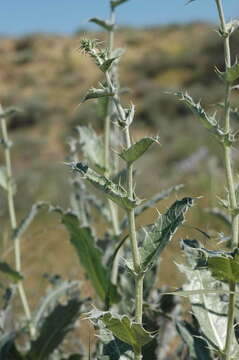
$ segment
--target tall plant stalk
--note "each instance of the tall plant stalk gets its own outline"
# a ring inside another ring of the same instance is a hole
[[[228,189],[229,199],[229,208],[232,215],[232,224],[231,228],[232,238],[232,245],[238,247],[238,215],[236,212],[237,207],[236,192],[234,180],[233,170],[231,158],[231,146],[224,144],[223,147],[224,153],[224,157]],[[230,359],[233,331],[235,312],[235,307],[236,297],[235,293],[236,287],[235,283],[229,283],[230,292],[228,310],[227,332],[224,350],[225,358],[226,360]],[[230,34],[227,28],[224,13],[222,2],[221,0],[215,0],[220,20],[221,31],[224,44],[224,49],[225,65],[226,71],[231,68]],[[229,134],[231,133],[230,114],[230,102],[232,86],[229,82],[226,82],[225,89],[224,114],[224,127],[225,133]]]
[[[110,150],[111,126],[112,117],[112,113],[113,103],[110,97],[108,101],[107,111],[107,115],[105,120],[104,133],[104,154],[105,176],[111,176]],[[112,27],[108,32],[108,55],[110,59],[112,57],[112,53],[114,46],[115,19],[115,10],[110,5],[110,23]],[[111,216],[113,231],[115,236],[117,237],[120,235],[120,231],[118,215],[117,207],[115,205],[110,199],[107,199]],[[112,267],[111,280],[113,284],[117,283],[119,268],[120,252],[118,252],[116,256]],[[115,65],[109,73],[109,78],[115,68]],[[108,83],[108,86],[110,86],[112,82]]]
[[[11,228],[13,235],[17,228],[17,222],[15,209],[14,196],[14,181],[12,173],[11,153],[10,150],[11,145],[9,140],[6,120],[3,116],[0,121],[1,121],[1,128],[3,139],[6,170],[6,179],[8,206]],[[31,322],[31,312],[23,285],[21,279],[17,284],[17,286],[23,309],[25,313],[26,318],[29,323],[29,327],[31,336],[34,337],[35,333],[35,330]],[[21,264],[21,260],[20,237],[15,235],[13,239],[14,243],[14,247],[15,261],[16,271],[20,274],[22,269]],[[3,109],[0,104],[0,113],[3,114]]]

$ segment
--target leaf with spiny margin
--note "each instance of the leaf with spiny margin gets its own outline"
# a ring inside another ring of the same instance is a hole
[[[24,278],[23,277],[20,273],[13,269],[10,265],[5,262],[0,262],[0,272],[1,272],[10,277],[13,282],[16,283],[19,281],[20,281]]]
[[[113,58],[106,59],[100,66],[101,71],[105,73],[106,72],[109,70],[113,62],[117,59],[119,58],[117,57],[111,57]]]
[[[180,184],[171,187],[156,194],[150,199],[139,206],[135,209],[135,216],[138,216],[148,209],[153,207],[158,202],[163,200],[169,196],[170,196],[171,193],[175,191],[178,191],[184,187],[184,185]],[[120,228],[123,230],[127,227],[128,221],[128,216],[124,217],[120,225]]]
[[[134,196],[134,198],[130,198],[127,191],[121,186],[112,182],[112,181],[104,176],[100,175],[86,165],[80,163],[70,163],[72,169],[80,173],[83,177],[85,179],[102,192],[110,199],[121,207],[127,210],[131,210],[140,204],[140,200]]]
[[[113,96],[114,95],[111,91],[110,93],[107,88],[101,87],[103,88],[90,88],[82,100],[82,102],[84,102],[90,99],[97,99],[97,98]]]
[[[70,236],[70,240],[76,251],[79,258],[80,262],[84,268],[97,294],[102,301],[105,301],[108,296],[110,303],[117,303],[120,299],[116,286],[111,283],[109,279],[108,269],[103,265],[102,258],[102,253],[98,247],[96,246],[96,242],[92,233],[91,229],[88,227],[81,227],[77,216],[71,213],[63,213],[58,210],[61,214],[62,218],[62,222],[66,227],[68,231]]]
[[[159,144],[159,138],[157,137],[147,137],[143,138],[134,144],[129,148],[122,151],[119,155],[119,156],[129,164],[131,164],[142,156],[148,149],[153,143],[155,143]]]
[[[236,63],[233,65],[224,72],[220,72],[216,67],[216,72],[219,76],[221,78],[225,81],[231,84],[236,81],[239,77],[239,63]]]
[[[26,360],[43,360],[47,359],[62,342],[69,331],[73,329],[75,321],[76,321],[79,315],[82,304],[81,300],[77,298],[71,298],[66,305],[58,304],[50,313],[45,319],[41,327],[40,332],[38,336],[35,340],[31,342],[31,350],[25,355]]]
[[[102,139],[102,137],[96,134],[94,130],[90,127],[83,126],[79,126],[75,129],[78,131],[80,138],[79,142],[81,146],[81,150],[83,151],[84,155],[84,156],[90,163],[91,164],[98,169],[98,170],[103,171],[105,170],[104,161],[104,147]]]
[[[100,320],[103,322],[107,329],[111,331],[115,337],[128,344],[131,345],[135,352],[139,352],[140,348],[145,345],[149,343],[154,338],[153,334],[147,331],[140,324],[133,322],[127,315],[120,316],[113,314],[110,312],[103,312],[95,309],[89,314],[89,318],[93,320]]]
[[[6,168],[7,167],[3,166],[1,167],[0,168],[0,187],[1,187],[5,190],[7,190],[8,186],[7,181],[7,175]]]
[[[129,0],[111,0],[110,2],[112,10],[113,10],[118,6],[128,1]]]
[[[199,326],[196,327],[189,323],[185,321],[177,321],[176,324],[176,328],[179,334],[188,347],[190,355],[190,359],[199,360],[213,360],[213,358],[209,349],[208,344],[201,334]]]
[[[195,115],[199,117],[203,125],[221,142],[227,146],[230,146],[233,142],[233,138],[232,134],[225,133],[219,126],[219,125],[215,117],[216,116],[212,116],[208,115],[202,107],[200,103],[195,103],[191,96],[189,96],[189,94],[181,92],[176,92],[172,94],[178,98],[178,99],[186,104],[193,113]]]
[[[209,250],[201,246],[199,242],[195,240],[186,239],[182,241],[183,246],[189,254],[190,251],[192,255],[195,254],[196,268],[201,269],[208,269],[211,273],[214,278],[221,281],[230,282],[239,282],[239,248],[235,248],[232,252],[228,252],[219,250]]]
[[[150,268],[160,255],[164,249],[171,239],[173,235],[180,225],[184,222],[185,218],[185,214],[192,205],[193,205],[194,199],[190,197],[188,197],[181,200],[177,200],[168,210],[165,214],[160,215],[156,222],[153,226],[150,226],[149,230],[146,229],[146,235],[142,247],[140,248],[141,262],[142,270],[146,271]]]
[[[89,22],[90,22],[94,23],[108,31],[112,31],[114,27],[114,25],[110,22],[106,20],[105,20],[95,17],[91,18],[90,17]]]

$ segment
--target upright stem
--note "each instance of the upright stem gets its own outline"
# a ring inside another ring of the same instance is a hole
[[[7,182],[7,189],[8,207],[11,227],[13,234],[17,227],[17,223],[14,200],[14,188],[12,172],[11,159],[10,146],[10,142],[8,136],[7,126],[5,118],[1,118],[1,128],[4,144],[4,152],[6,168]],[[20,297],[25,314],[27,320],[29,321],[30,331],[32,338],[35,334],[35,330],[31,323],[31,314],[27,299],[23,285],[22,281],[19,281],[17,285]],[[14,249],[15,259],[16,271],[21,272],[21,258],[20,243],[20,239],[17,235],[14,239]],[[0,113],[4,113],[2,107],[0,104]]]
[[[141,271],[141,262],[139,250],[137,242],[136,228],[135,223],[135,218],[134,209],[128,211],[129,232],[131,244],[133,263],[134,270],[135,276],[135,321],[142,325],[143,301],[143,287],[144,275]],[[131,199],[134,195],[133,172],[133,163],[128,166],[128,194]],[[128,149],[131,145],[131,140],[128,126],[125,131],[126,133],[126,145]],[[135,354],[135,360],[141,360],[142,356],[141,348],[139,353]]]
[[[232,242],[233,246],[238,246],[238,215],[236,215],[234,210],[236,210],[237,206],[236,194],[234,180],[232,164],[231,159],[231,147],[224,144],[224,156],[228,189],[229,197],[229,206],[232,213]],[[231,349],[232,341],[234,334],[233,329],[235,313],[235,309],[236,295],[235,296],[236,284],[231,282],[229,285],[230,290],[230,294],[228,308],[228,312],[227,331],[225,344],[224,351],[224,356],[225,360],[229,360],[231,356]],[[224,44],[224,48],[225,64],[226,70],[231,67],[231,63],[230,40],[229,35],[227,32],[226,23],[222,4],[222,0],[215,0],[220,20],[221,30],[223,34]],[[224,126],[225,132],[229,134],[231,132],[230,119],[230,108],[231,86],[228,82],[225,89],[224,117]]]
[[[110,176],[110,146],[111,124],[112,101],[110,97],[109,100],[106,119],[105,118],[104,139],[104,162],[106,171],[106,175]],[[110,200],[108,200],[108,204],[111,216],[114,235],[117,237],[120,235],[120,230],[119,226],[118,213],[116,205]],[[111,276],[111,280],[113,284],[117,283],[120,256],[120,252],[118,252],[114,260]],[[114,26],[109,32],[109,38],[108,45],[109,56],[110,58],[114,45]],[[110,19],[111,24],[115,25],[115,12],[111,8]],[[110,88],[112,85],[110,77],[110,74],[108,74],[107,81]]]

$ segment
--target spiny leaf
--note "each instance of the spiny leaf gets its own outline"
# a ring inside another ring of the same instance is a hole
[[[84,179],[85,179],[106,195],[110,199],[121,207],[127,210],[131,210],[140,204],[140,200],[135,197],[133,198],[129,198],[127,191],[121,186],[114,183],[109,179],[105,177],[98,174],[87,166],[82,163],[70,163],[72,169],[80,173]]]
[[[118,57],[111,57],[113,58],[106,59],[100,66],[101,71],[105,73],[105,72],[109,70],[112,64]]]
[[[112,10],[113,10],[118,6],[126,2],[127,1],[129,0],[111,0],[110,2]]]
[[[108,357],[109,360],[120,360],[123,355],[127,352],[132,350],[131,346],[117,338],[113,336],[111,332],[106,328],[102,321],[99,321],[98,324],[100,328],[99,337],[102,343],[104,344],[103,349],[103,355]]]
[[[169,196],[172,192],[177,191],[178,191],[183,188],[183,185],[182,184],[178,184],[180,185],[173,186],[156,194],[150,199],[139,206],[135,209],[135,216],[139,216],[140,215],[145,211],[150,208],[151,208],[155,205],[160,201],[163,200]],[[120,226],[123,231],[126,227],[128,223],[128,217],[126,216],[122,221]]]
[[[239,63],[236,63],[233,65],[224,72],[220,72],[216,67],[216,70],[217,74],[225,81],[231,84],[236,81],[239,77]]]
[[[144,242],[140,250],[141,258],[142,270],[145,271],[152,266],[153,262],[158,258],[168,243],[179,226],[184,222],[185,218],[185,214],[192,205],[194,201],[193,198],[188,197],[181,200],[177,200],[168,210],[165,214],[159,216],[159,217],[155,224],[147,231],[146,229],[146,234]]]
[[[90,88],[87,93],[82,100],[82,102],[84,102],[90,99],[95,99],[103,97],[113,96],[114,94],[111,92],[106,88]]]
[[[45,319],[42,325],[39,336],[31,344],[31,349],[26,356],[26,360],[43,360],[47,359],[62,342],[68,332],[72,330],[73,326],[79,315],[80,310],[82,303],[82,301],[76,298],[71,298],[66,305],[58,304],[52,311]]]
[[[118,338],[122,341],[132,346],[135,352],[137,353],[141,347],[149,343],[153,339],[153,335],[142,327],[142,325],[136,323],[129,319],[129,317],[125,315],[123,316],[114,315],[110,312],[105,312],[94,310],[89,314],[89,318],[93,320],[101,320],[105,324],[106,328],[112,332],[114,336]]]
[[[207,269],[211,272],[213,277],[214,277],[218,280],[229,282],[239,282],[239,248],[235,248],[232,252],[221,251],[217,251],[209,250],[201,246],[200,243],[195,240],[191,240],[187,239],[182,242],[184,247],[188,252],[195,253],[196,264],[197,268]]]
[[[109,31],[113,30],[114,26],[112,23],[106,20],[101,19],[96,17],[89,19],[89,22],[92,22],[102,27],[108,31]]]
[[[62,218],[62,222],[66,227],[70,235],[70,240],[76,251],[80,261],[86,272],[97,294],[102,301],[105,301],[107,296],[111,297],[109,302],[114,303],[118,302],[120,298],[116,288],[109,280],[109,276],[108,271],[103,265],[102,260],[102,253],[99,248],[95,244],[96,242],[92,233],[91,229],[88,227],[80,227],[79,221],[76,215],[69,213],[61,213]]]
[[[15,270],[8,264],[4,262],[0,262],[0,271],[2,272],[11,278],[12,281],[17,282],[22,280],[23,278],[23,277],[20,273]]]
[[[154,137],[146,137],[134,144],[129,148],[122,151],[119,155],[122,159],[123,159],[129,164],[131,164],[142,156],[148,149],[153,143],[155,143],[159,144],[159,139],[158,137],[152,138]]]
[[[175,95],[179,100],[184,102],[190,109],[195,115],[199,117],[202,123],[218,140],[224,144],[224,145],[229,146],[233,143],[234,140],[232,134],[228,133],[226,133],[221,129],[220,128],[215,116],[212,116],[208,115],[202,107],[200,103],[195,103],[193,99],[186,93],[181,92],[177,92],[172,95]]]
[[[81,150],[82,150],[86,159],[95,167],[101,171],[105,171],[104,162],[104,148],[102,138],[98,135],[95,132],[91,127],[81,126],[79,126],[76,128],[80,136],[80,138],[79,142],[81,146]]]

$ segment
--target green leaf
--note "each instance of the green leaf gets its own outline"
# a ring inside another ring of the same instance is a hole
[[[236,63],[233,65],[224,72],[220,72],[216,67],[216,70],[217,74],[225,81],[231,84],[236,81],[239,77],[239,63]]]
[[[150,208],[151,208],[159,202],[170,196],[171,193],[175,191],[178,191],[184,187],[182,186],[184,185],[180,184],[171,187],[156,194],[150,199],[139,206],[135,209],[135,216],[139,216],[140,215],[145,211]],[[129,217],[125,216],[122,221],[120,227],[123,231],[127,226],[128,222],[128,218]]]
[[[17,282],[22,280],[23,278],[23,277],[20,273],[15,270],[8,264],[4,262],[0,262],[0,271],[2,272],[11,278],[12,281]]]
[[[62,222],[66,227],[70,235],[70,240],[76,251],[80,261],[86,272],[97,294],[102,301],[105,301],[108,296],[110,297],[110,303],[115,303],[119,301],[120,297],[115,286],[110,282],[109,277],[108,269],[103,266],[102,259],[102,253],[99,248],[95,244],[95,240],[91,230],[89,227],[81,227],[78,220],[77,216],[71,213],[62,214]]]
[[[45,319],[41,327],[40,333],[36,340],[31,343],[31,350],[27,353],[26,358],[28,360],[43,360],[47,359],[62,342],[69,331],[73,329],[74,324],[78,317],[82,303],[82,301],[76,298],[71,298],[66,305],[58,304],[52,311]]]
[[[92,22],[103,28],[108,31],[112,31],[114,27],[114,25],[110,22],[106,20],[101,19],[96,17],[92,17],[94,18],[89,19],[89,22]]]
[[[105,324],[106,328],[112,332],[115,337],[128,344],[131,345],[134,350],[134,352],[138,352],[141,347],[149,343],[154,337],[151,333],[145,330],[141,325],[134,322],[130,320],[128,316],[124,315],[124,316],[113,315],[112,313],[108,312],[102,312],[97,310],[93,310],[89,315],[89,319],[101,320]]]
[[[111,0],[110,2],[112,10],[113,10],[118,6],[128,1],[129,0]]]
[[[105,194],[105,196],[112,200],[112,201],[116,203],[121,207],[127,210],[131,210],[140,204],[140,200],[134,196],[134,198],[130,198],[127,191],[121,186],[112,182],[111,180],[105,177],[100,175],[86,165],[80,163],[70,163],[72,169],[80,173],[82,177],[92,184],[92,185]]]
[[[121,356],[125,354],[126,352],[131,351],[132,351],[132,347],[128,344],[113,336],[111,332],[107,329],[106,329],[104,324],[102,323],[104,322],[99,321],[98,324],[100,328],[99,335],[99,337],[101,341],[104,345],[103,346],[103,355],[108,357],[109,360],[120,360]]]
[[[188,210],[193,204],[194,200],[188,197],[181,200],[177,200],[168,210],[165,214],[159,216],[159,217],[155,224],[148,229],[148,232],[146,228],[146,234],[145,239],[141,248],[140,249],[142,270],[145,271],[150,268],[160,255],[168,243],[179,226],[184,222],[185,218],[185,214]]]
[[[104,147],[102,139],[102,137],[96,134],[94,130],[90,127],[83,126],[79,126],[76,128],[79,134],[80,138],[79,142],[81,146],[81,150],[82,150],[86,159],[95,167],[101,171],[105,171],[104,162]]]
[[[152,138],[154,137],[146,137],[134,144],[128,149],[123,150],[119,155],[122,159],[123,159],[129,164],[131,164],[142,156],[148,149],[153,143],[155,143],[159,144],[159,139],[158,137]]]
[[[8,186],[7,181],[7,177],[6,168],[7,167],[3,166],[1,167],[0,168],[0,187],[1,187],[5,190],[7,190]]]
[[[212,116],[208,115],[202,107],[200,103],[195,103],[193,99],[186,93],[181,92],[177,92],[172,95],[174,95],[181,101],[185,103],[193,113],[194,114],[199,117],[202,123],[218,140],[224,144],[224,145],[229,146],[233,143],[234,140],[232,134],[226,133],[220,128],[218,123],[215,117],[215,115]]]
[[[118,57],[114,57],[112,58],[106,59],[100,66],[101,71],[105,73],[107,71],[108,71],[112,64],[117,58],[118,60]]]

